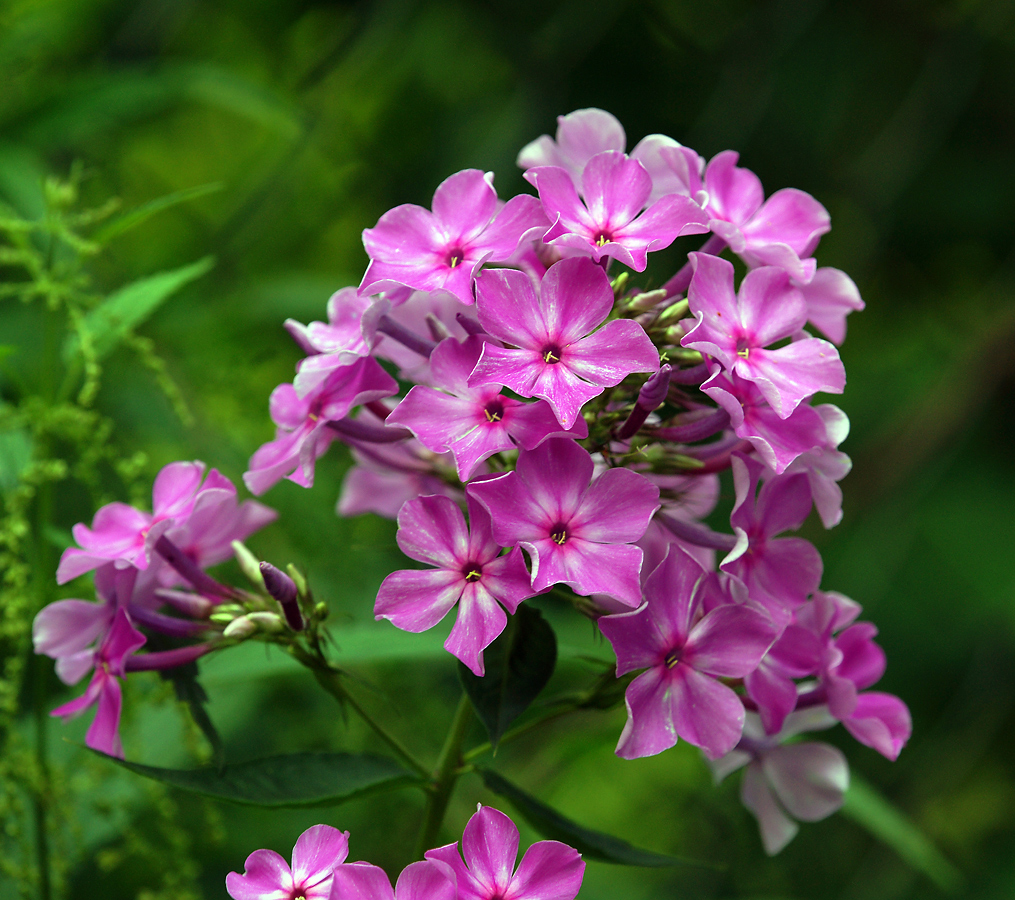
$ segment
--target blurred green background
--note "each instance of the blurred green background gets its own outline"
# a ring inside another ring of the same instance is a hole
[[[115,420],[123,453],[146,452],[148,476],[174,458],[201,458],[238,481],[250,453],[271,436],[266,397],[300,358],[281,321],[320,319],[332,291],[358,281],[366,262],[359,233],[398,202],[427,204],[439,181],[464,166],[494,170],[502,198],[527,188],[513,162],[521,145],[555,128],[555,116],[585,106],[605,107],[623,122],[632,145],[647,132],[667,133],[706,156],[733,147],[770,191],[790,185],[813,193],[831,212],[833,228],[818,250],[819,264],[843,268],[858,282],[868,310],[852,316],[842,354],[850,381],[839,403],[853,422],[843,524],[829,533],[807,526],[826,559],[824,586],[854,597],[879,626],[890,665],[880,687],[904,697],[913,712],[914,737],[895,765],[834,731],[854,770],[888,796],[963,873],[958,897],[1015,897],[1015,462],[1015,315],[1012,244],[1015,197],[1015,8],[1004,0],[550,0],[328,3],[297,0],[5,0],[0,3],[0,195],[26,217],[40,214],[40,178],[83,164],[86,206],[119,196],[126,210],[170,192],[215,182],[221,189],[165,212],[113,241],[90,269],[101,290],[214,254],[216,268],[165,304],[145,326],[195,417],[182,424],[149,372],[126,350],[109,357],[97,406]],[[650,848],[723,863],[725,869],[636,870],[590,863],[582,899],[686,897],[875,899],[941,897],[941,889],[845,815],[807,826],[779,857],[767,859],[733,780],[715,789],[697,752],[686,746],[630,764],[612,756],[624,711],[567,718],[549,737],[520,741],[499,753],[497,768],[579,820]],[[159,791],[104,769],[59,737],[80,741],[87,722],[50,730],[62,787],[61,884],[68,897],[224,896],[223,876],[259,846],[288,854],[301,829],[321,820],[352,831],[352,856],[394,867],[405,862],[421,803],[404,792],[328,810],[254,811]],[[376,585],[400,560],[391,523],[369,516],[340,521],[332,512],[347,457],[333,449],[309,493],[285,481],[266,496],[281,520],[249,543],[263,558],[300,564],[336,612],[336,629],[368,621]],[[238,652],[205,665],[210,708],[233,760],[290,750],[375,746],[302,674],[263,654]],[[394,665],[361,660],[365,694],[409,741],[435,755],[452,712],[456,690],[450,657],[426,656]],[[130,679],[125,740],[128,758],[186,765],[201,746],[154,675]],[[3,366],[28,370],[37,354],[29,311],[5,299],[0,302],[0,343],[19,346]],[[450,811],[447,840],[454,839],[478,801],[493,802],[476,778],[465,778]],[[92,508],[82,494],[57,494],[58,526],[90,519]],[[664,258],[649,273],[666,278]]]

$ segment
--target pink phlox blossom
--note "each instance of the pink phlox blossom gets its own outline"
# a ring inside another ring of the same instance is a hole
[[[588,437],[588,429],[584,419],[578,417],[570,430],[564,429],[558,422],[549,404],[542,400],[526,403],[501,394],[501,385],[491,384],[470,388],[468,381],[483,351],[484,339],[474,335],[462,343],[451,337],[441,342],[430,357],[431,382],[438,389],[416,385],[388,417],[387,424],[406,426],[428,449],[437,452],[450,452],[454,455],[459,477],[466,482],[479,463],[498,452],[514,449],[516,445],[532,450],[550,436]]]
[[[801,473],[807,475],[815,507],[826,529],[836,526],[842,519],[842,491],[838,484],[851,470],[852,464],[850,456],[837,449],[849,434],[849,420],[842,410],[831,404],[821,404],[812,408],[821,418],[824,428],[824,436],[817,446],[803,453],[785,468],[786,473]]]
[[[740,156],[735,151],[723,151],[711,159],[705,171],[703,188],[707,197],[704,208],[709,218],[708,229],[720,237],[750,266],[776,266],[784,270],[798,283],[805,284],[814,277],[816,264],[812,256],[821,236],[830,230],[830,218],[825,208],[806,192],[791,188],[779,190],[765,200],[761,182],[751,170],[735,166]],[[660,152],[680,175],[687,171],[691,178],[689,193],[695,197],[699,188],[686,161],[677,151],[664,149]]]
[[[94,578],[97,602],[74,599],[59,600],[49,604],[39,611],[33,622],[32,634],[34,653],[46,655],[56,660],[56,672],[61,681],[69,685],[77,683],[94,667],[95,646],[103,641],[111,628],[117,608],[126,609],[131,600],[139,570],[132,566],[121,570],[112,563],[106,563],[96,570]]]
[[[629,759],[657,754],[675,745],[679,737],[701,748],[712,759],[728,753],[740,739],[744,716],[743,702],[719,678],[742,678],[755,669],[779,632],[764,610],[741,604],[729,604],[704,612],[700,584],[705,573],[699,564],[678,547],[674,547],[645,583],[645,603],[636,611],[600,618],[599,626],[617,654],[617,676],[645,669],[627,688],[625,699],[629,717],[616,748],[617,755]]]
[[[481,806],[468,822],[463,832],[461,856],[456,843],[426,851],[425,859],[444,863],[452,869],[457,879],[458,900],[574,900],[581,887],[585,865],[578,852],[565,844],[550,840],[536,842],[527,849],[516,869],[515,865],[519,846],[519,831],[509,817],[492,807]]]
[[[815,675],[821,666],[823,648],[819,637],[806,627],[791,620],[755,670],[744,678],[744,682],[748,695],[757,705],[760,719],[766,734],[776,734],[783,728],[786,718],[797,707],[798,691],[796,680]]]
[[[571,177],[577,191],[582,191],[582,171],[593,156],[605,151],[625,151],[626,135],[621,123],[611,114],[598,108],[586,108],[559,117],[555,140],[546,134],[524,146],[518,156],[516,165],[525,170],[539,166],[556,166],[565,169]],[[690,166],[701,176],[704,170],[704,161],[693,151],[666,135],[652,134],[643,138],[630,153],[631,158],[641,163],[652,178],[653,187],[648,202],[653,202],[666,194],[675,193],[687,194],[688,176],[680,177],[679,163],[670,163],[671,154],[683,161],[684,166]]]
[[[320,823],[301,833],[293,849],[291,867],[281,855],[272,850],[262,849],[253,852],[246,858],[243,875],[232,871],[226,877],[226,889],[232,900],[327,900],[331,895],[333,873],[337,867],[341,867],[348,855],[348,833]]]
[[[386,873],[381,868],[365,862],[348,863],[335,868],[331,889],[330,900],[458,900],[455,872],[448,865],[436,860],[423,860],[409,865],[401,872],[393,889]]]
[[[734,433],[739,437],[750,441],[760,459],[776,474],[781,474],[802,454],[820,447],[827,441],[826,424],[819,412],[806,403],[801,403],[787,416],[780,416],[771,406],[755,383],[740,377],[735,371],[724,373],[714,364],[714,373],[702,386],[702,390],[729,414]]]
[[[375,342],[369,342],[363,332],[362,319],[364,314],[374,301],[372,297],[360,295],[356,288],[348,287],[335,292],[329,299],[327,305],[327,323],[316,321],[304,325],[292,319],[286,319],[283,325],[303,351],[308,354],[336,354],[345,366],[352,363],[358,358],[371,354]]]
[[[590,455],[575,442],[565,438],[551,438],[532,451],[520,451],[515,471],[472,483],[467,490],[487,509],[493,520],[493,538],[504,546],[522,546],[531,560],[533,590],[539,593],[557,583],[565,583],[582,596],[603,592],[632,608],[641,602],[640,572],[643,552],[633,545],[644,533],[658,506],[658,488],[641,475],[624,468],[611,468],[593,481],[594,464]]]
[[[817,270],[809,283],[797,285],[807,304],[807,319],[830,340],[837,345],[841,345],[846,335],[846,318],[850,312],[863,310],[865,306],[856,285],[848,275],[837,269],[825,267]]]
[[[213,470],[203,488],[204,462],[181,462],[168,463],[158,474],[153,485],[153,513],[146,513],[119,502],[107,504],[97,511],[90,529],[81,522],[74,526],[73,535],[80,548],[69,548],[62,554],[57,573],[57,582],[62,584],[109,561],[121,568],[132,566],[142,570],[147,569],[152,557],[152,549],[158,538],[174,526],[183,524],[190,515],[202,490],[216,488],[219,475]]]
[[[109,629],[93,656],[94,674],[84,694],[80,697],[54,709],[50,714],[65,719],[77,716],[86,709],[97,704],[96,714],[86,734],[86,745],[109,755],[123,757],[123,752],[118,733],[122,702],[122,695],[118,678],[125,677],[125,659],[146,643],[146,637],[135,629],[124,609],[117,609]]]
[[[426,496],[407,501],[398,513],[397,543],[406,556],[437,568],[422,570],[399,570],[386,577],[379,590],[374,608],[376,619],[387,619],[403,631],[422,632],[436,625],[457,604],[457,620],[444,646],[478,676],[484,675],[483,650],[502,632],[508,621],[504,609],[514,615],[519,603],[537,593],[532,587],[520,548],[516,547],[501,557],[501,545],[492,537],[490,515],[473,497],[468,497],[469,527],[457,505],[446,496]]]
[[[552,224],[543,237],[545,243],[587,255],[597,262],[608,256],[640,273],[647,267],[647,253],[667,248],[678,236],[707,232],[707,217],[692,199],[678,194],[668,194],[650,203],[653,186],[652,179],[643,164],[619,151],[605,151],[590,159],[582,173],[581,198],[567,170],[555,166],[539,167],[526,170],[525,178],[536,187],[546,216]]]
[[[659,366],[658,352],[640,325],[631,320],[615,320],[594,331],[612,311],[614,298],[607,275],[586,257],[559,261],[546,273],[538,296],[527,274],[512,270],[485,271],[478,284],[479,320],[489,334],[515,346],[511,350],[488,342],[468,383],[472,388],[488,384],[505,385],[523,397],[538,397],[548,402],[561,425],[570,430],[583,405],[634,372],[654,372]]]
[[[771,478],[756,490],[763,467],[756,461],[736,452],[731,459],[736,497],[731,520],[737,543],[720,565],[721,570],[737,577],[746,585],[751,599],[764,606],[780,626],[788,624],[793,610],[801,606],[820,583],[823,566],[820,555],[812,544],[802,538],[777,538],[783,531],[799,529],[809,513],[812,503],[807,479],[801,475],[782,475]]]
[[[347,517],[371,512],[394,520],[405,501],[421,496],[437,494],[448,497],[462,505],[465,501],[464,491],[455,484],[455,461],[450,453],[436,454],[411,438],[397,443],[373,444],[350,442],[355,465],[345,474],[336,510],[338,516]],[[381,420],[365,409],[355,418],[370,424],[380,424]],[[475,474],[485,474],[487,468],[481,464]]]
[[[856,705],[851,715],[841,722],[856,740],[880,753],[892,762],[896,759],[912,733],[912,722],[910,713],[905,703],[894,695],[876,691],[867,691],[858,695]]]
[[[748,714],[741,743],[729,754],[711,764],[717,782],[738,769],[746,766],[741,784],[741,800],[757,819],[764,848],[769,856],[781,851],[800,830],[795,820],[814,822],[826,818],[841,808],[849,782],[848,763],[840,750],[824,743],[807,742],[783,744],[802,732],[831,727],[834,721],[823,708],[815,708],[792,714],[779,734],[766,736],[756,715]]]
[[[787,418],[801,401],[819,391],[841,393],[845,385],[845,371],[835,347],[824,340],[806,337],[776,349],[766,349],[769,345],[799,333],[806,317],[806,305],[800,292],[790,284],[787,274],[781,269],[770,266],[753,270],[744,277],[738,296],[734,291],[734,270],[731,263],[710,254],[689,253],[695,270],[688,291],[688,300],[697,324],[681,339],[681,344],[716,358],[726,370],[754,383],[780,418]]]
[[[363,243],[371,260],[359,288],[361,294],[377,293],[390,287],[403,286],[430,292],[446,291],[468,306],[473,303],[473,284],[475,276],[483,263],[503,261],[512,255],[522,240],[538,238],[548,225],[537,200],[529,195],[519,195],[500,206],[492,183],[493,175],[469,168],[451,176],[438,187],[433,197],[432,212],[412,204],[403,204],[383,214],[376,226],[363,232]]]
[[[326,423],[345,418],[355,406],[398,393],[397,383],[375,360],[366,356],[351,365],[338,368],[302,396],[294,385],[286,383],[275,388],[268,401],[271,417],[277,427],[275,439],[261,446],[251,457],[248,470],[243,477],[247,488],[256,495],[262,494],[284,477],[304,487],[313,486],[315,462],[327,449],[336,436]]]

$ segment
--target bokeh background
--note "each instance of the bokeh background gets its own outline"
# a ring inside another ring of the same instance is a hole
[[[97,406],[115,421],[124,453],[144,452],[148,476],[174,458],[201,458],[238,481],[252,450],[271,436],[266,397],[300,357],[280,322],[321,318],[331,292],[358,281],[366,261],[359,234],[396,203],[428,203],[438,182],[461,167],[493,170],[501,197],[528,189],[513,162],[524,143],[555,128],[555,115],[590,105],[618,115],[632,144],[646,133],[665,132],[706,156],[733,147],[770,191],[790,185],[813,193],[831,212],[833,229],[817,251],[819,264],[841,267],[857,281],[868,309],[852,316],[842,354],[850,381],[839,403],[852,420],[844,521],[831,532],[807,526],[826,560],[824,587],[850,594],[879,626],[890,665],[881,687],[905,698],[913,713],[914,737],[895,765],[833,731],[856,772],[888,798],[962,873],[955,896],[1015,897],[1015,426],[1015,313],[1012,245],[1015,202],[1015,9],[1007,0],[547,0],[320,2],[309,0],[3,0],[0,4],[0,196],[25,216],[40,214],[40,178],[84,166],[83,201],[94,207],[115,196],[127,209],[174,191],[217,182],[221,189],[167,211],[115,240],[90,270],[102,290],[213,254],[216,267],[163,306],[139,331],[154,340],[194,417],[184,424],[136,356],[125,350],[109,358]],[[767,859],[733,781],[715,789],[698,754],[686,746],[631,764],[612,756],[623,710],[572,717],[550,734],[503,749],[496,766],[576,819],[656,850],[709,860],[725,867],[637,870],[590,863],[582,898],[828,898],[886,900],[943,896],[942,887],[847,815],[807,826],[779,857]],[[223,876],[259,846],[288,853],[300,830],[320,820],[352,831],[352,855],[395,867],[405,862],[421,804],[405,792],[320,810],[261,811],[197,800],[111,773],[60,737],[80,741],[84,725],[50,729],[54,765],[64,787],[57,892],[73,898],[224,897]],[[275,563],[297,562],[335,611],[336,631],[368,622],[375,586],[399,561],[392,524],[371,516],[340,521],[332,510],[348,460],[335,445],[309,493],[285,481],[265,498],[282,516],[250,545]],[[231,760],[293,750],[374,746],[305,676],[262,652],[209,661],[204,678]],[[457,691],[451,660],[422,647],[418,659],[380,663],[366,650],[354,660],[365,694],[413,744],[437,752]],[[164,685],[146,675],[128,688],[127,755],[142,761],[186,766],[206,751]],[[2,365],[30,371],[34,356],[31,313],[0,299],[0,343],[20,347]],[[476,778],[465,778],[450,809],[448,841],[487,795]],[[92,516],[86,500],[71,493],[56,500],[59,528]],[[0,898],[18,896],[13,880],[0,885]]]

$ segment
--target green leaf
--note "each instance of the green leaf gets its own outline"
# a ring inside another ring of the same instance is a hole
[[[105,243],[117,236],[139,225],[155,214],[191,200],[222,190],[224,186],[220,181],[178,191],[155,199],[117,217],[108,222],[93,235],[92,239],[99,243]]]
[[[84,319],[84,327],[91,336],[94,351],[97,358],[102,358],[112,351],[129,331],[143,323],[158,307],[163,301],[186,285],[207,273],[214,266],[214,257],[208,256],[189,265],[144,278],[123,287],[108,296],[102,303],[87,314]],[[69,363],[80,348],[76,334],[71,334],[65,343],[63,353],[64,361]]]
[[[545,838],[561,841],[576,849],[586,858],[614,864],[654,868],[690,865],[716,869],[721,868],[714,864],[645,850],[634,846],[620,838],[581,826],[505,779],[493,770],[478,768],[478,772],[489,790],[509,800],[525,821]]]
[[[915,825],[871,786],[854,774],[851,778],[842,812],[891,848],[912,867],[925,875],[940,888],[947,892],[954,892],[961,886],[963,878],[960,872]]]
[[[94,751],[114,763],[142,776],[190,792],[243,805],[273,808],[292,808],[336,805],[351,799],[418,783],[418,779],[389,759],[367,755],[325,752],[282,755],[218,768],[213,766],[189,770],[159,768],[126,761]]]
[[[485,676],[481,678],[459,662],[460,680],[488,734],[494,748],[510,724],[525,711],[546,685],[553,673],[557,657],[556,637],[552,628],[535,608],[523,604],[509,620],[504,632],[484,651]]]
[[[208,702],[208,696],[198,680],[198,666],[196,660],[189,663],[158,672],[161,678],[172,683],[178,700],[187,705],[193,720],[204,735],[212,749],[214,765],[220,774],[225,764],[224,747],[221,737],[210,718],[205,707]]]
[[[12,429],[0,432],[0,491],[9,491],[17,487],[20,477],[31,462],[32,444],[30,435],[22,429]]]

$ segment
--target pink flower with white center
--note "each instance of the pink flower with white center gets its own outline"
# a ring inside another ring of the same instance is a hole
[[[439,390],[424,386],[415,386],[387,418],[387,424],[405,426],[429,449],[435,452],[450,452],[454,455],[460,480],[467,481],[479,463],[497,452],[514,449],[516,443],[525,449],[532,449],[551,436],[587,437],[588,429],[584,419],[578,417],[570,431],[561,427],[546,401],[527,403],[502,395],[500,385],[488,384],[472,389],[467,384],[483,351],[484,339],[473,335],[462,344],[452,337],[440,343],[430,358],[431,381]]]
[[[809,742],[780,745],[801,732],[830,727],[834,722],[823,709],[817,708],[794,714],[780,733],[770,737],[765,735],[756,716],[748,714],[742,740],[735,750],[711,765],[717,782],[746,765],[741,787],[741,800],[757,819],[764,847],[769,856],[781,851],[800,830],[794,819],[810,822],[823,820],[841,808],[849,782],[848,764],[842,752],[828,744]]]
[[[645,583],[645,604],[633,612],[600,618],[598,625],[617,653],[617,677],[638,669],[647,669],[628,686],[625,697],[629,717],[615,752],[627,760],[657,754],[675,745],[679,737],[699,747],[713,760],[727,753],[740,741],[745,709],[733,690],[720,682],[719,678],[742,678],[755,669],[779,632],[766,613],[750,606],[732,603],[704,611],[700,586],[706,571],[679,547],[674,547]]]
[[[397,382],[372,358],[366,357],[335,370],[308,393],[301,397],[293,384],[282,384],[275,388],[269,400],[270,416],[277,426],[275,439],[261,446],[251,457],[248,470],[243,477],[246,487],[259,496],[284,477],[304,487],[313,486],[315,462],[326,450],[336,435],[326,424],[345,418],[355,406],[395,394],[398,389]]]
[[[446,864],[433,860],[425,860],[408,865],[399,875],[394,890],[384,870],[365,862],[355,862],[336,867],[333,877],[330,900],[457,900],[456,880],[454,872]]]
[[[201,482],[206,468],[202,462],[172,462],[160,471],[153,484],[153,513],[145,513],[125,504],[116,502],[105,505],[96,512],[90,529],[81,522],[73,527],[74,538],[82,549],[70,548],[64,551],[57,570],[57,582],[62,584],[109,561],[121,568],[132,566],[142,570],[148,567],[153,546],[162,535],[175,525],[180,525],[189,517],[200,494],[207,488],[218,488],[222,479],[215,469],[210,472],[203,488]]]
[[[469,386],[504,385],[524,397],[539,397],[549,403],[562,427],[571,429],[583,405],[634,372],[654,372],[659,366],[659,354],[641,326],[632,320],[615,320],[594,331],[606,319],[613,307],[614,297],[607,275],[586,257],[562,260],[550,268],[541,284],[539,297],[527,275],[513,270],[487,270],[478,281],[478,305],[480,322],[489,334],[516,347],[508,350],[488,341],[468,382]]]
[[[565,116],[559,116],[555,140],[545,134],[524,147],[517,157],[517,166],[526,170],[539,166],[556,166],[565,169],[571,177],[576,189],[580,191],[583,170],[592,157],[604,151],[624,151],[626,147],[626,135],[621,123],[611,114],[598,108],[588,108],[575,111]],[[650,203],[667,194],[676,193],[687,194],[687,177],[680,178],[667,158],[661,154],[664,149],[681,154],[699,174],[704,171],[704,161],[693,151],[667,136],[653,133],[643,138],[630,153],[631,158],[641,163],[652,178],[653,188],[649,199]]]
[[[707,232],[707,217],[689,197],[670,193],[648,205],[653,187],[651,176],[642,164],[618,151],[607,151],[593,156],[582,172],[582,201],[567,170],[553,166],[532,168],[525,173],[526,179],[536,187],[547,218],[553,223],[543,237],[544,242],[558,248],[581,252],[598,262],[605,257],[613,258],[640,273],[647,267],[647,253],[667,248],[678,236]]]
[[[348,832],[342,832],[328,825],[318,824],[304,831],[298,839],[292,853],[291,869],[282,856],[272,850],[262,849],[253,852],[246,858],[244,874],[230,872],[226,877],[226,889],[232,900],[328,900],[331,894],[333,873],[348,856]]]
[[[438,568],[425,570],[399,570],[386,577],[378,592],[374,610],[376,619],[388,619],[399,629],[418,633],[433,627],[457,604],[459,608],[456,623],[443,646],[479,676],[484,675],[483,651],[503,630],[508,621],[504,608],[514,615],[519,603],[535,594],[520,550],[516,547],[505,556],[500,556],[501,546],[492,538],[489,514],[471,496],[468,500],[469,528],[458,506],[445,496],[428,496],[406,501],[398,515],[398,545],[407,556]]]
[[[749,440],[762,461],[777,474],[781,473],[802,454],[822,446],[826,440],[826,425],[818,411],[803,402],[787,416],[781,418],[764,397],[755,383],[742,378],[732,371],[724,375],[715,365],[715,373],[702,386],[702,390],[728,412],[735,435]]]
[[[799,475],[784,475],[771,478],[755,493],[763,466],[737,452],[731,460],[736,496],[731,522],[736,536],[736,544],[719,566],[723,571],[742,580],[747,587],[751,600],[762,605],[781,627],[789,622],[793,610],[801,606],[820,583],[823,566],[820,555],[814,546],[804,539],[775,537],[784,531],[799,529],[811,510],[811,498],[807,479]]]
[[[433,197],[432,212],[412,204],[403,204],[382,215],[376,226],[363,232],[363,243],[371,260],[359,289],[360,294],[376,293],[400,286],[431,292],[446,291],[468,306],[473,303],[473,281],[480,267],[488,261],[499,262],[510,257],[523,239],[537,238],[548,225],[536,198],[520,194],[501,206],[492,184],[493,175],[469,168],[451,176],[438,187]]]
[[[715,357],[724,368],[755,384],[780,418],[787,418],[802,400],[820,391],[841,393],[845,385],[845,372],[835,346],[817,338],[804,338],[774,350],[764,349],[769,345],[798,333],[806,320],[806,303],[782,269],[770,267],[753,270],[745,276],[738,296],[734,291],[734,270],[731,263],[710,254],[690,253],[694,271],[688,292],[689,307],[698,322],[681,341],[681,345]]]
[[[516,870],[515,866],[519,845],[519,831],[509,817],[494,808],[483,806],[469,819],[462,837],[462,855],[459,854],[457,842],[427,851],[425,859],[446,864],[455,873],[459,900],[574,900],[580,889],[586,865],[576,850],[560,842],[550,840],[535,842],[526,851]]]
[[[94,674],[84,695],[53,710],[50,715],[66,719],[74,717],[93,705],[98,704],[95,717],[86,734],[86,745],[109,755],[122,757],[123,753],[118,731],[122,702],[122,694],[118,679],[125,676],[125,661],[128,656],[145,644],[146,637],[134,628],[126,612],[120,608],[115,614],[112,625],[93,656]]]
[[[709,230],[720,237],[750,266],[776,266],[785,270],[795,281],[806,284],[814,277],[816,264],[811,257],[822,234],[830,231],[830,218],[823,206],[807,193],[793,188],[781,189],[765,200],[761,182],[752,171],[735,166],[740,155],[733,151],[720,152],[708,163],[702,184],[680,151],[665,148],[660,151],[676,173],[691,179],[687,189],[693,197],[703,188]]]
[[[642,536],[658,506],[659,489],[646,478],[624,468],[611,468],[592,481],[594,466],[591,455],[571,440],[553,437],[532,451],[520,451],[515,471],[470,484],[467,492],[485,506],[493,520],[493,538],[505,546],[521,545],[531,558],[533,592],[542,592],[557,583],[566,583],[578,594],[606,593],[630,608],[641,603],[640,573],[643,551],[632,544]]]

